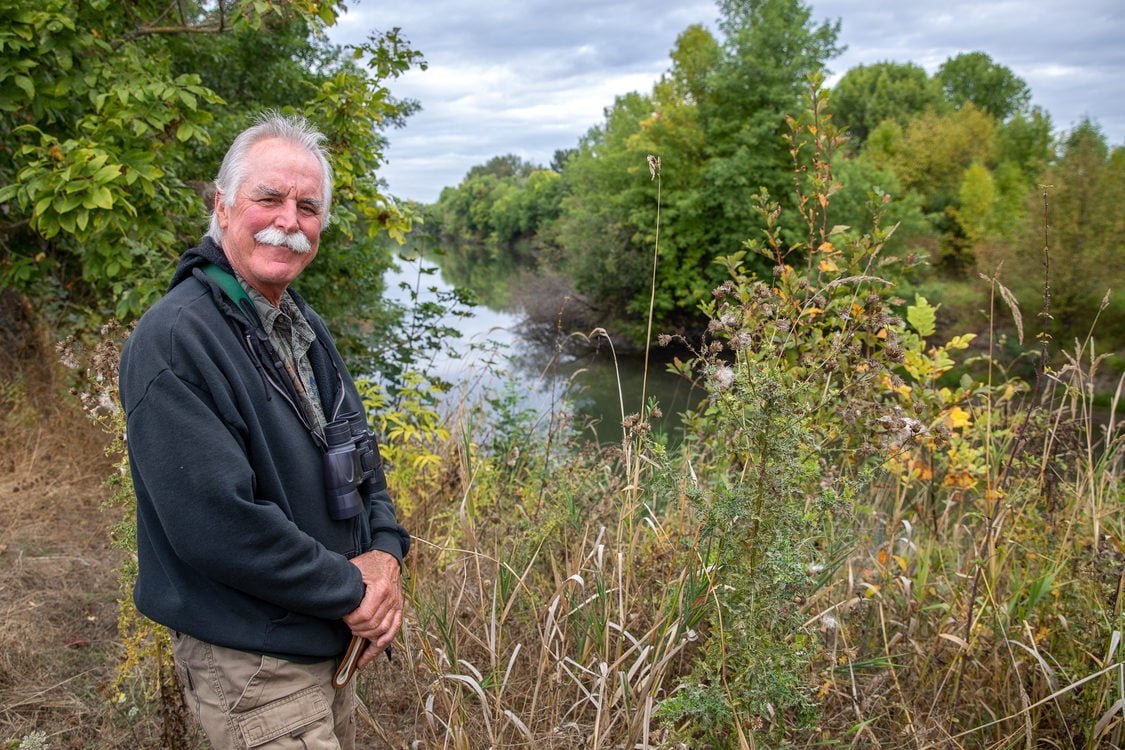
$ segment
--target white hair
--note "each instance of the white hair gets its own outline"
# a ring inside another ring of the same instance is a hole
[[[256,123],[239,134],[232,143],[223,160],[215,180],[215,187],[225,206],[232,206],[247,171],[247,155],[251,147],[260,141],[275,138],[292,142],[308,150],[318,161],[321,167],[323,178],[321,201],[323,210],[321,228],[327,227],[329,221],[333,187],[333,174],[324,144],[326,136],[309,124],[305,118],[298,115],[288,116],[273,110],[267,110],[258,116]],[[207,235],[218,244],[222,242],[223,230],[216,212],[212,209]]]

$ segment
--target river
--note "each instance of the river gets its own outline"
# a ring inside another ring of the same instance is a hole
[[[447,407],[465,400],[506,398],[514,401],[509,408],[526,409],[545,415],[558,410],[564,399],[573,404],[574,423],[588,426],[587,437],[604,445],[622,441],[622,417],[640,412],[642,391],[647,401],[655,399],[663,415],[650,420],[654,432],[667,434],[669,444],[678,444],[682,411],[696,407],[699,395],[684,378],[669,373],[661,358],[668,356],[657,346],[650,353],[647,381],[643,356],[615,354],[603,338],[598,346],[560,352],[556,346],[531,340],[520,334],[521,317],[515,312],[493,309],[483,304],[473,308],[473,316],[456,321],[460,339],[447,343],[456,356],[440,353],[433,363],[431,373],[454,385]],[[442,292],[452,291],[452,286],[431,261],[397,260],[398,269],[386,272],[387,297],[406,305],[412,297],[400,285],[418,289],[418,304],[433,300]],[[434,271],[420,276],[419,263]]]

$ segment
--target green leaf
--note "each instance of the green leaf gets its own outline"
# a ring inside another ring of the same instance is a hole
[[[322,22],[327,26],[331,26],[335,25],[337,17],[335,9],[331,3],[327,2],[323,2],[319,4],[318,15]]]
[[[83,204],[91,208],[111,209],[113,206],[113,196],[110,190],[105,187],[99,187],[88,194],[87,199]]]
[[[47,196],[39,198],[36,203],[33,210],[33,214],[38,217],[44,216],[51,207],[54,197],[53,195],[47,195]]]
[[[14,84],[26,93],[29,98],[35,98],[35,90],[34,83],[30,77],[21,75],[16,75],[13,80]]]
[[[84,196],[78,193],[70,193],[56,196],[53,202],[53,207],[56,212],[60,214],[66,213],[74,210],[82,204]]]
[[[919,294],[915,296],[915,305],[907,307],[907,320],[917,333],[923,337],[932,335],[936,329],[936,312],[940,305],[936,307],[929,304],[927,300]]]
[[[100,168],[91,178],[95,185],[102,185],[111,182],[121,175],[121,166],[116,164],[110,164]]]

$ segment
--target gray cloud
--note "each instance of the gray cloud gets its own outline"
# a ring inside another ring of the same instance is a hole
[[[603,121],[603,111],[618,96],[634,91],[647,92],[670,65],[669,54],[678,35],[694,22],[716,29],[717,6],[710,1],[642,0],[492,0],[472,3],[465,0],[355,0],[333,34],[337,42],[362,41],[371,30],[398,27],[430,63],[427,71],[412,71],[390,85],[395,96],[419,100],[423,110],[409,119],[403,129],[390,132],[389,162],[382,173],[394,195],[424,202],[435,201],[442,187],[457,184],[468,170],[496,155],[510,153],[546,165],[556,150],[573,147],[589,128]],[[946,59],[962,52],[983,51],[1022,78],[1031,87],[1033,103],[1048,110],[1057,129],[1070,129],[1086,116],[1097,120],[1112,144],[1125,144],[1125,46],[1119,42],[1125,32],[1125,3],[1115,0],[955,0],[817,0],[811,3],[813,21],[841,19],[840,43],[848,49],[828,65],[836,77],[856,65],[887,61],[918,63],[932,74]]]

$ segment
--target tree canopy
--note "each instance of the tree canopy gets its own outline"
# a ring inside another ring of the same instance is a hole
[[[860,65],[847,71],[833,89],[831,107],[835,115],[855,141],[864,142],[879,125],[887,120],[904,127],[911,118],[931,108],[939,108],[943,100],[942,92],[937,82],[929,76],[921,66],[913,63],[882,62],[870,65]]]
[[[831,161],[831,184],[821,186],[827,205],[826,227],[842,227],[856,236],[882,224],[888,253],[929,260],[932,272],[952,281],[974,279],[986,260],[1032,235],[1042,213],[1029,198],[1045,178],[1074,180],[1071,165],[1085,150],[1054,140],[1049,115],[1031,104],[1030,89],[1018,76],[983,52],[964,53],[946,60],[932,76],[916,63],[883,62],[847,70],[831,91],[823,91],[815,123],[797,122],[836,47],[839,22],[814,22],[809,8],[798,0],[758,0],[751,2],[721,2],[718,35],[697,24],[682,31],[670,53],[670,67],[650,91],[621,94],[573,149],[559,150],[551,168],[559,177],[535,204],[535,221],[521,220],[514,207],[527,204],[530,180],[501,158],[473,170],[461,185],[445,189],[436,208],[436,224],[451,256],[465,258],[486,248],[492,264],[504,259],[549,270],[589,303],[598,323],[641,345],[650,303],[659,330],[697,332],[705,322],[699,307],[722,280],[721,259],[761,238],[766,218],[754,209],[766,195],[782,206],[777,230],[789,246],[797,243],[793,218],[817,207],[796,204],[800,184],[815,172],[808,153],[795,136],[800,127],[824,136],[824,157]],[[751,255],[746,261],[760,276],[774,273],[778,259]],[[1086,294],[1081,310],[1092,310]]]
[[[753,208],[755,194],[766,191],[788,202],[792,181],[786,115],[799,109],[808,76],[823,69],[825,61],[837,53],[838,22],[814,24],[807,4],[794,0],[746,0],[719,3],[721,37],[696,24],[681,32],[670,54],[672,65],[648,93],[625,93],[605,110],[605,122],[590,129],[575,147],[552,165],[562,173],[547,199],[555,201],[553,210],[538,202],[538,224],[519,224],[536,233],[535,254],[526,259],[564,274],[583,298],[594,301],[597,313],[618,323],[626,338],[640,340],[653,277],[653,256],[657,235],[657,182],[663,189],[660,210],[660,242],[653,303],[662,325],[688,329],[699,321],[698,305],[723,278],[723,271],[712,259],[738,250],[763,224]],[[496,191],[529,189],[514,183],[485,189],[473,171],[459,187],[445,191],[436,207],[453,254],[476,253],[496,231],[493,226],[473,239],[470,224],[480,215],[520,203],[509,193],[499,200]],[[648,155],[660,156],[660,169],[650,171]]]
[[[163,291],[179,253],[198,240],[206,225],[208,185],[230,140],[262,109],[275,108],[303,113],[328,136],[337,178],[338,202],[327,260],[312,267],[302,287],[315,301],[342,312],[340,286],[358,292],[354,300],[362,308],[364,286],[378,282],[388,254],[374,238],[385,233],[401,237],[410,223],[378,179],[388,128],[402,123],[417,104],[392,97],[386,82],[423,61],[396,29],[372,34],[365,43],[344,49],[328,44],[324,32],[344,10],[345,0],[217,0],[145,0],[128,4],[103,0],[0,0],[0,253],[0,283],[44,302],[43,312],[62,328],[89,325],[112,313],[125,320],[140,314]]]

